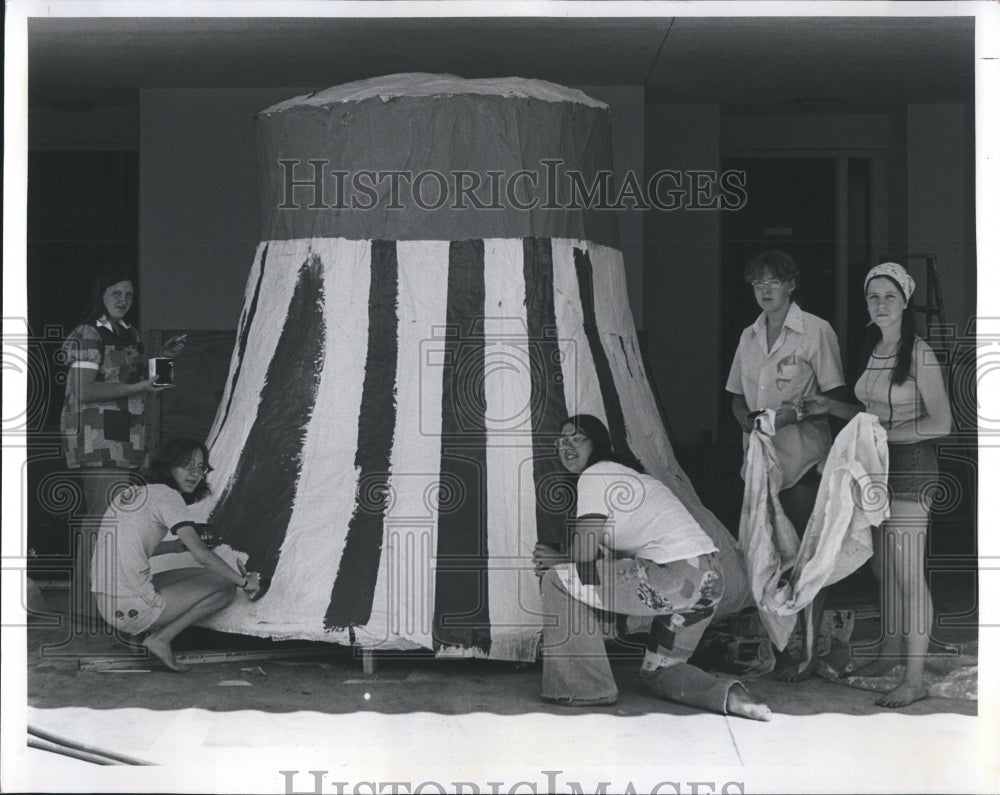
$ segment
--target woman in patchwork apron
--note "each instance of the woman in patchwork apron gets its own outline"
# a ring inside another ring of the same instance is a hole
[[[89,565],[95,528],[108,507],[116,489],[127,484],[144,461],[146,450],[146,396],[164,390],[149,377],[140,335],[132,320],[135,290],[133,278],[127,270],[106,270],[96,280],[81,322],[70,334],[62,346],[62,356],[68,367],[65,398],[61,416],[61,430],[67,466],[80,476],[84,508],[90,523],[85,523],[74,550],[74,612],[84,616],[93,616],[93,610],[88,601]],[[160,355],[168,357],[178,356],[184,348],[183,336],[168,341]]]
[[[613,453],[609,432],[600,420],[590,415],[577,415],[564,421],[556,448],[563,466],[576,477],[577,508],[568,555],[541,543],[534,550],[535,571],[540,575],[544,623],[542,700],[572,706],[613,705],[618,694],[604,646],[604,637],[596,611],[653,618],[641,672],[645,685],[659,697],[700,708],[765,721],[772,715],[766,705],[755,701],[738,680],[717,678],[688,663],[721,598],[724,586],[716,557],[717,548],[678,499],[663,483],[641,472],[637,462],[626,464]]]

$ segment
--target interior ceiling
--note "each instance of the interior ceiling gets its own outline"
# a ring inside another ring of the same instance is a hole
[[[834,112],[885,108],[907,103],[972,101],[974,93],[974,20],[970,17],[804,17],[504,18],[36,18],[29,20],[29,103],[69,107],[93,104],[136,104],[141,88],[308,87],[318,89],[377,75],[411,71],[448,73],[470,78],[517,75],[572,85],[645,85],[648,100],[718,103],[727,109],[794,109],[804,98],[813,113],[818,105]]]

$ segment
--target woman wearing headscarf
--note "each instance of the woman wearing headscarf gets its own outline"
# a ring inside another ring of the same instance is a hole
[[[873,534],[872,570],[881,583],[883,632],[877,660],[855,671],[856,675],[877,676],[890,672],[898,661],[905,661],[905,673],[899,685],[876,701],[880,706],[901,707],[927,696],[923,675],[933,612],[931,598],[923,570],[926,557],[929,503],[938,478],[936,440],[951,433],[952,416],[942,369],[931,347],[915,333],[913,312],[910,302],[916,286],[913,279],[900,264],[888,262],[874,266],[865,277],[864,290],[870,320],[864,368],[854,387],[860,406],[817,395],[806,399],[803,410],[808,414],[832,414],[848,420],[861,410],[876,415],[887,434],[889,458],[888,486],[891,516]]]

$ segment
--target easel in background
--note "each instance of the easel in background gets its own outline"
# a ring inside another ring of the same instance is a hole
[[[955,335],[945,333],[944,303],[939,274],[936,263],[936,254],[910,254],[912,255],[881,256],[879,262],[897,262],[909,270],[908,262],[924,262],[926,275],[925,288],[925,300],[923,304],[912,303],[913,312],[923,315],[925,338],[934,350],[942,351],[945,342]]]

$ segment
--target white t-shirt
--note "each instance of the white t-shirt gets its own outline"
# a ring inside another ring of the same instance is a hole
[[[641,557],[659,564],[695,557],[718,549],[673,492],[658,480],[617,463],[601,461],[585,469],[579,477],[577,489],[577,518],[593,515],[608,517],[608,531],[601,543],[616,557]]]
[[[146,486],[134,486],[123,491],[114,500],[103,517],[94,552],[91,571],[91,591],[121,597],[151,596],[155,592],[150,571],[150,557],[168,532],[175,532],[181,526],[194,524],[194,516],[178,491],[164,484],[154,484]]]

